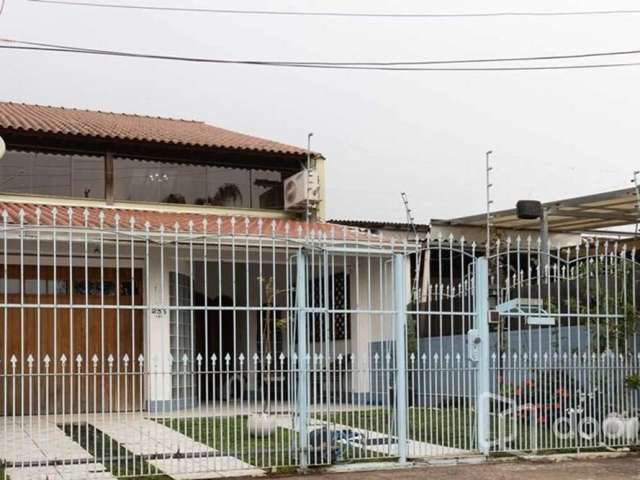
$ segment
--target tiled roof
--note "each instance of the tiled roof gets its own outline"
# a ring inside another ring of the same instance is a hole
[[[290,155],[306,155],[306,150],[296,147],[212,126],[203,122],[94,111],[6,102],[0,102],[0,129],[107,139],[169,144],[193,147],[203,147],[261,152]]]
[[[158,232],[162,225],[169,236],[173,233],[177,223],[181,233],[189,232],[189,223],[193,223],[193,233],[206,234],[266,236],[301,238],[308,235],[316,238],[325,235],[330,239],[353,241],[358,239],[365,240],[371,235],[356,228],[322,222],[311,222],[307,225],[305,221],[290,219],[279,219],[222,215],[204,213],[188,213],[168,211],[105,207],[71,207],[28,203],[0,201],[0,215],[6,212],[8,224],[19,224],[21,212],[24,216],[23,223],[34,226],[37,222],[37,210],[40,210],[39,225],[52,226],[55,208],[55,226],[62,227],[69,227],[69,215],[71,211],[71,222],[74,228],[99,228],[101,224],[101,211],[104,215],[103,226],[107,228],[115,227],[117,214],[119,229],[123,233],[131,228],[131,219],[135,219],[134,228],[137,232],[144,231],[147,222],[151,232]]]

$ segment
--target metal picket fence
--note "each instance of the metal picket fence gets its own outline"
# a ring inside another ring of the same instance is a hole
[[[138,222],[133,215],[98,210],[4,213],[0,237],[0,401],[0,457],[5,473],[16,478],[100,478],[203,474],[248,475],[271,471],[374,460],[405,462],[414,458],[453,457],[514,451],[550,451],[629,446],[637,442],[639,372],[635,251],[593,242],[544,254],[535,241],[497,242],[492,251],[448,237],[400,243],[347,227],[219,217],[171,225]]]

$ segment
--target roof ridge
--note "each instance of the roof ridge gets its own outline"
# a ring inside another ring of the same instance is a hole
[[[28,107],[47,108],[72,112],[95,113],[110,115],[117,115],[131,117],[159,120],[165,120],[179,122],[202,124],[213,126],[208,124],[203,120],[193,120],[175,117],[147,115],[137,113],[133,113],[112,111],[108,111],[96,109],[82,108],[53,105],[48,105],[33,103],[6,101],[0,101],[0,104],[21,106]]]

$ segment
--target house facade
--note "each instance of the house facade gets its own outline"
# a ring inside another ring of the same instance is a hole
[[[634,245],[586,237],[573,230],[550,235],[554,246],[547,249],[525,229],[515,228],[513,238],[504,230],[482,246],[482,225],[448,224],[413,225],[355,221],[325,221],[325,159],[319,153],[214,127],[200,122],[20,104],[0,103],[0,134],[8,148],[0,163],[0,466],[13,478],[117,478],[164,474],[180,479],[201,476],[262,474],[264,469],[324,465],[341,461],[446,457],[495,452],[622,447],[632,443],[630,435],[561,439],[536,420],[537,412],[563,413],[581,398],[598,398],[598,422],[635,422],[639,396],[628,387],[638,375],[640,270]],[[534,413],[513,417],[523,435],[500,437],[505,420],[486,403],[487,396]],[[598,196],[589,215],[637,219],[636,213],[616,212],[631,195],[615,191],[609,206]],[[586,212],[555,211],[582,219]]]
[[[324,222],[325,189],[324,158],[315,152],[214,127],[200,122],[0,102],[0,133],[8,149],[0,164],[0,209],[3,225],[1,270],[2,326],[3,338],[0,357],[5,375],[1,395],[7,397],[3,414],[136,410],[163,411],[192,408],[202,403],[234,399],[285,401],[289,392],[285,376],[262,371],[291,369],[292,330],[289,326],[295,301],[295,253],[302,239],[318,246],[329,238],[344,245],[381,240],[362,230]],[[381,285],[390,281],[389,265],[380,258],[346,249],[328,254],[311,246],[307,267],[307,302],[318,311],[309,322],[307,338],[310,354],[352,361],[368,362],[370,337],[389,335],[383,306],[390,301]],[[315,176],[317,193],[307,205],[285,208],[285,180],[308,170]],[[344,374],[349,394],[370,395],[369,374]],[[29,392],[25,375],[46,373],[53,377]],[[87,376],[75,384],[64,376],[73,373]],[[11,386],[10,375],[23,375],[17,385]],[[380,323],[372,330],[369,322],[375,315]]]

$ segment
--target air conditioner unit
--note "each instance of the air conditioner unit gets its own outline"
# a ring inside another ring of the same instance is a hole
[[[304,170],[284,180],[284,202],[285,210],[290,211],[304,211],[309,203],[310,208],[315,208],[319,199],[319,182],[316,173],[312,170]]]

